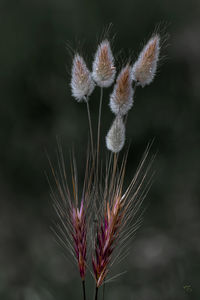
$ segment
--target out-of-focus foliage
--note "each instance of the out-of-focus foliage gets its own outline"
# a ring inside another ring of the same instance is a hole
[[[167,25],[165,31],[171,35],[161,53],[164,57],[154,83],[147,87],[137,90],[134,107],[129,115],[127,127],[127,135],[131,143],[127,173],[128,177],[133,173],[148,141],[155,137],[152,153],[158,151],[154,167],[156,171],[153,185],[147,197],[148,208],[143,226],[139,232],[124,263],[116,267],[115,273],[127,270],[125,274],[107,287],[106,299],[130,299],[145,300],[176,299],[200,299],[199,277],[200,273],[200,200],[199,181],[200,165],[199,161],[200,101],[200,1],[172,0],[167,1],[149,0],[100,1],[94,0],[34,0],[1,0],[0,7],[0,96],[0,188],[1,192],[0,209],[0,299],[5,300],[23,299],[28,300],[80,299],[79,279],[73,265],[67,261],[53,239],[49,228],[53,217],[48,185],[44,172],[50,173],[46,150],[54,162],[56,158],[56,136],[60,136],[67,156],[70,148],[74,143],[81,174],[86,148],[86,138],[88,134],[86,106],[75,103],[71,96],[69,84],[70,80],[71,58],[65,45],[81,50],[91,66],[94,52],[103,29],[111,22],[114,24],[112,32],[117,33],[114,43],[114,52],[116,56],[123,47],[123,53],[118,56],[118,70],[131,51],[135,59],[143,44],[160,22]],[[108,107],[108,99],[112,89],[107,89],[103,107],[103,135],[108,130],[113,117]],[[97,121],[99,91],[97,88],[91,99],[92,120]]]

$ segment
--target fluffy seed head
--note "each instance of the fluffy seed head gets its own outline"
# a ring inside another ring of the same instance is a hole
[[[115,119],[110,129],[107,134],[106,139],[106,145],[109,150],[115,153],[119,152],[123,148],[125,141],[125,126],[121,117],[118,115]]]
[[[115,84],[113,92],[110,97],[110,105],[111,111],[115,114],[125,115],[132,106],[133,104],[133,95],[134,91],[132,87],[132,82],[131,69],[129,65],[127,65],[127,66],[123,68],[117,78],[116,84]]]
[[[133,80],[143,87],[146,85],[150,84],[153,80],[155,76],[157,67],[157,63],[159,58],[160,44],[160,38],[158,35],[154,35],[149,41],[143,49],[140,54],[138,59],[133,66],[132,74],[133,78]]]
[[[87,97],[93,92],[95,85],[92,79],[91,73],[88,69],[84,60],[79,54],[76,54],[73,60],[72,71],[71,86],[72,94],[79,103],[82,99],[86,101]]]
[[[109,87],[113,82],[115,77],[116,71],[114,64],[114,58],[111,49],[110,44],[108,40],[105,40],[101,42],[101,43],[98,47],[97,52],[96,52],[93,64],[93,70],[92,75],[95,82],[101,87]]]

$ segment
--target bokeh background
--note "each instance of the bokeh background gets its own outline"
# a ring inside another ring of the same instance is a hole
[[[113,22],[110,37],[116,34],[113,44],[113,52],[118,56],[117,64],[118,70],[131,53],[133,60],[158,24],[165,42],[162,51],[162,58],[158,74],[153,84],[136,92],[135,105],[129,116],[127,127],[128,140],[131,144],[128,165],[128,176],[133,172],[148,142],[155,137],[152,153],[158,152],[153,168],[156,172],[153,184],[146,200],[148,205],[143,224],[130,248],[130,254],[115,270],[114,274],[125,270],[128,272],[106,287],[106,299],[154,300],[167,299],[183,300],[188,299],[200,300],[200,175],[200,161],[199,157],[200,135],[200,0],[171,0],[165,1],[149,0],[55,0],[0,0],[0,6],[0,143],[0,299],[5,300],[46,300],[81,299],[80,283],[77,271],[54,241],[50,228],[54,215],[49,194],[49,187],[44,173],[51,174],[46,152],[55,162],[56,156],[56,137],[60,137],[67,156],[73,144],[77,154],[80,173],[82,172],[88,132],[86,110],[84,105],[76,103],[71,97],[69,84],[70,80],[71,57],[67,48],[81,49],[90,66],[98,42],[109,23]],[[108,108],[108,100],[111,89],[106,89],[103,107],[103,136],[109,127],[113,117]],[[97,87],[91,99],[91,106],[93,123],[97,118],[99,91]],[[90,299],[92,299],[91,283],[89,283]],[[101,147],[105,151],[104,140]]]

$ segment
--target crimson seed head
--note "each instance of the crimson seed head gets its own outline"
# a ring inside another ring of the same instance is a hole
[[[94,275],[95,275],[96,283],[97,287],[101,286],[104,280],[108,273],[108,267],[111,260],[111,256],[114,249],[114,244],[117,239],[119,235],[121,222],[123,221],[123,217],[122,204],[120,200],[120,197],[116,197],[113,204],[111,209],[108,201],[105,210],[105,214],[102,222],[100,227],[97,231],[97,238],[95,248],[95,255],[92,259]]]
[[[110,97],[110,105],[111,111],[115,114],[125,115],[132,106],[133,104],[133,96],[134,90],[133,92],[132,84],[131,69],[129,65],[127,65],[127,66],[123,68],[117,78],[116,84],[115,84],[113,92]]]
[[[159,35],[154,35],[149,41],[143,49],[140,54],[138,59],[133,66],[132,74],[133,78],[133,80],[143,87],[146,85],[150,84],[153,80],[155,76],[159,57],[160,47],[160,39]]]
[[[74,55],[72,70],[71,86],[72,94],[78,102],[82,100],[86,101],[88,96],[90,96],[94,89],[95,85],[93,81],[89,70],[88,69],[84,60],[79,54]]]
[[[74,242],[74,247],[77,260],[80,274],[80,275],[83,281],[85,277],[86,267],[86,248],[87,244],[86,237],[86,220],[83,202],[83,199],[81,203],[80,209],[73,207],[72,210],[71,214],[72,222],[72,234]]]
[[[119,167],[117,161],[119,156],[114,156],[113,167],[106,173],[105,186],[103,194],[103,204],[99,219],[98,225],[96,231],[94,250],[92,258],[93,272],[97,288],[101,286],[105,281],[111,267],[115,260],[120,259],[120,255],[127,246],[131,236],[133,235],[139,226],[141,221],[141,214],[140,209],[148,188],[148,182],[145,182],[149,166],[146,170],[146,161],[149,149],[147,149],[139,165],[136,173],[126,190],[123,192],[124,179],[126,167],[126,157]],[[117,248],[119,252],[117,254]]]
[[[91,170],[91,155],[89,152],[86,161],[85,175],[84,184],[81,195],[81,201],[79,205],[78,178],[75,159],[74,156],[71,163],[71,184],[69,185],[68,179],[65,167],[65,163],[61,147],[59,145],[58,154],[58,171],[51,166],[53,175],[55,180],[56,190],[51,189],[52,193],[51,195],[54,202],[54,208],[57,214],[57,221],[54,230],[58,243],[72,255],[75,263],[78,267],[81,279],[85,280],[86,271],[87,249],[88,245],[87,240],[87,235],[90,218],[90,212],[89,210],[90,202],[93,197],[93,188],[92,184],[93,172],[93,167]]]
[[[98,47],[97,52],[96,52],[93,64],[93,70],[92,75],[95,82],[101,87],[108,87],[113,83],[115,76],[116,72],[114,64],[114,58],[111,49],[110,44],[108,40],[104,40]]]

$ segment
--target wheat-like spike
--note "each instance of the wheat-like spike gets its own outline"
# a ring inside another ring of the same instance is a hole
[[[87,261],[87,254],[88,246],[87,235],[90,219],[90,205],[93,192],[92,180],[94,169],[92,162],[92,155],[89,151],[86,161],[85,176],[83,188],[81,195],[81,202],[79,198],[76,163],[74,155],[72,155],[71,168],[71,188],[68,184],[67,176],[65,168],[65,164],[62,149],[60,145],[58,145],[58,171],[55,170],[51,164],[51,167],[56,186],[56,192],[51,188],[54,205],[54,208],[58,218],[54,231],[59,244],[67,249],[74,257],[79,270],[80,276],[82,281],[85,281]]]
[[[105,187],[106,190],[104,194],[106,198],[103,204],[101,217],[100,217],[96,231],[94,251],[92,258],[93,271],[97,289],[107,281],[107,278],[110,268],[115,261],[120,259],[120,253],[113,255],[118,247],[125,247],[126,243],[134,236],[141,223],[141,219],[142,213],[141,206],[148,190],[147,174],[151,164],[146,167],[148,151],[147,149],[135,175],[130,184],[125,192],[123,190],[125,170],[126,170],[126,162],[127,158],[125,155],[120,168],[114,167],[113,168],[108,175],[109,178],[114,173],[114,183],[112,179],[109,183],[106,180]],[[108,189],[112,190],[111,192],[107,192]],[[143,170],[143,174],[139,173]],[[141,189],[143,185],[144,190]]]

